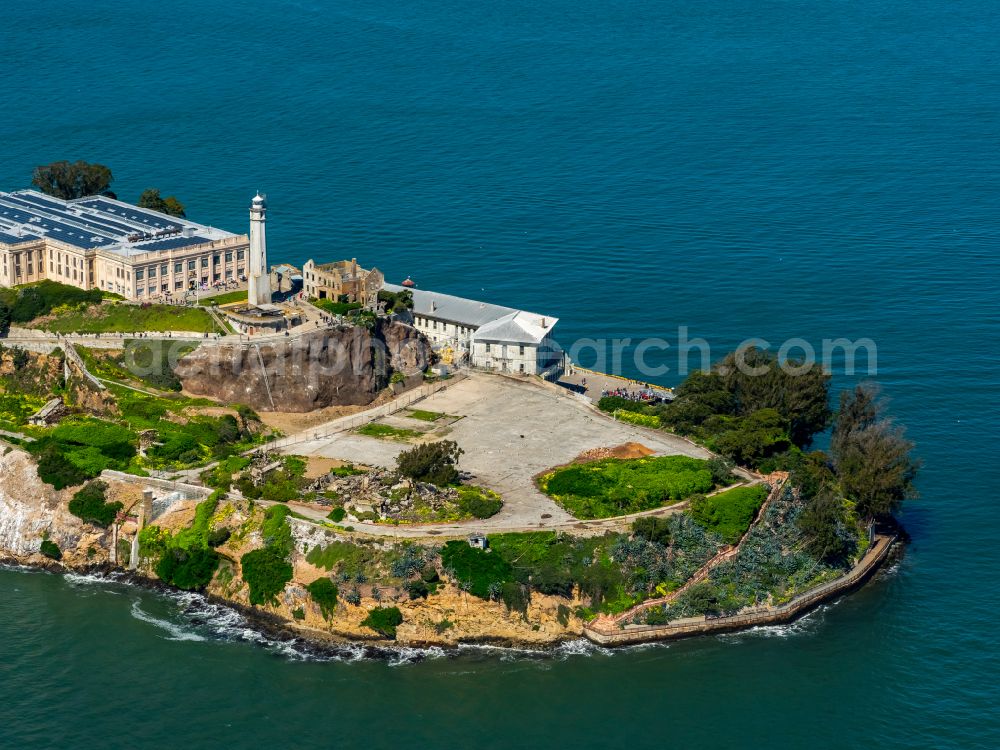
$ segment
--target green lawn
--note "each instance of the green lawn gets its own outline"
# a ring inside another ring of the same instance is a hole
[[[708,497],[698,498],[692,501],[690,512],[692,518],[709,531],[716,533],[729,544],[735,544],[748,529],[754,517],[766,498],[767,490],[763,484],[746,487],[737,487]]]
[[[373,422],[365,425],[355,430],[357,434],[383,439],[389,439],[405,441],[415,437],[419,437],[421,433],[415,430],[403,429]]]
[[[411,418],[423,421],[432,422],[447,418],[453,418],[452,416],[444,413],[418,409],[412,409],[407,412],[407,416]]]
[[[83,310],[71,310],[59,313],[52,317],[31,326],[59,333],[115,333],[185,331],[198,333],[218,331],[218,325],[206,310],[172,305],[137,305],[113,304],[96,306]]]
[[[707,461],[683,456],[666,456],[625,460],[607,459],[562,467],[541,476],[538,481],[539,488],[577,518],[590,519],[611,517],[649,510],[678,502],[696,494],[710,491],[714,485]]]
[[[245,302],[249,299],[247,290],[237,290],[201,299],[199,304],[206,305],[224,305],[239,302]]]

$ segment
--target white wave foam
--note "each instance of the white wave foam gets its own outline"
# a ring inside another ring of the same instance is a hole
[[[171,637],[166,640],[185,641],[205,641],[206,639],[196,633],[191,632],[184,627],[171,622],[167,620],[160,619],[142,610],[139,605],[139,601],[135,601],[132,605],[131,610],[132,616],[136,619],[154,626],[170,634]]]
[[[751,637],[780,638],[789,638],[813,633],[822,620],[821,616],[831,605],[822,605],[789,623],[757,626],[731,633],[719,634],[717,638],[736,642]]]

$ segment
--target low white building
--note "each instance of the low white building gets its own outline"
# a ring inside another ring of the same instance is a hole
[[[557,322],[557,318],[426,290],[408,289],[413,295],[413,325],[427,336],[436,350],[455,363],[503,372],[558,377],[562,370],[563,353],[551,334]],[[405,291],[405,287],[385,283],[384,290],[391,292]]]

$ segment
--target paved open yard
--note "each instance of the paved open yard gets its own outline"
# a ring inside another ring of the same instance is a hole
[[[534,487],[533,477],[544,469],[569,462],[585,450],[634,442],[643,444],[659,455],[680,454],[708,458],[707,451],[669,434],[650,431],[613,421],[577,397],[556,387],[483,374],[475,374],[413,405],[417,408],[463,417],[449,425],[435,428],[433,435],[456,441],[464,449],[459,468],[474,475],[473,481],[501,493],[506,505],[496,517],[477,523],[477,527],[493,530],[566,525],[574,519]],[[288,447],[287,452],[347,460],[372,465],[392,466],[398,453],[408,447],[406,443],[362,436],[350,431]],[[426,430],[431,424],[406,417],[405,411],[379,421],[399,427]]]

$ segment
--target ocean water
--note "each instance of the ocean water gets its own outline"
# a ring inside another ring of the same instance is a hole
[[[178,0],[163,6],[102,0],[13,0],[0,22],[0,189],[27,187],[33,166],[62,158],[106,162],[124,200],[153,185],[182,199],[194,220],[244,232],[253,191],[268,193],[271,261],[356,258],[398,280],[558,316],[560,342],[629,338],[622,370],[636,374],[631,347],[648,336],[676,343],[679,325],[710,343],[715,357],[750,336],[769,341],[871,338],[877,344],[879,382],[924,460],[917,499],[904,514],[912,542],[899,562],[869,586],[789,627],[613,653],[573,646],[545,659],[479,649],[422,658],[313,660],[294,647],[269,644],[227,613],[115,584],[13,570],[0,570],[0,747],[33,747],[590,747],[989,748],[1000,746],[996,490],[1000,164],[1000,5],[984,0],[746,0],[595,2],[588,0],[390,3]],[[656,361],[673,368],[658,379],[677,383],[676,346]],[[864,376],[837,368],[835,384],[847,388]]]

